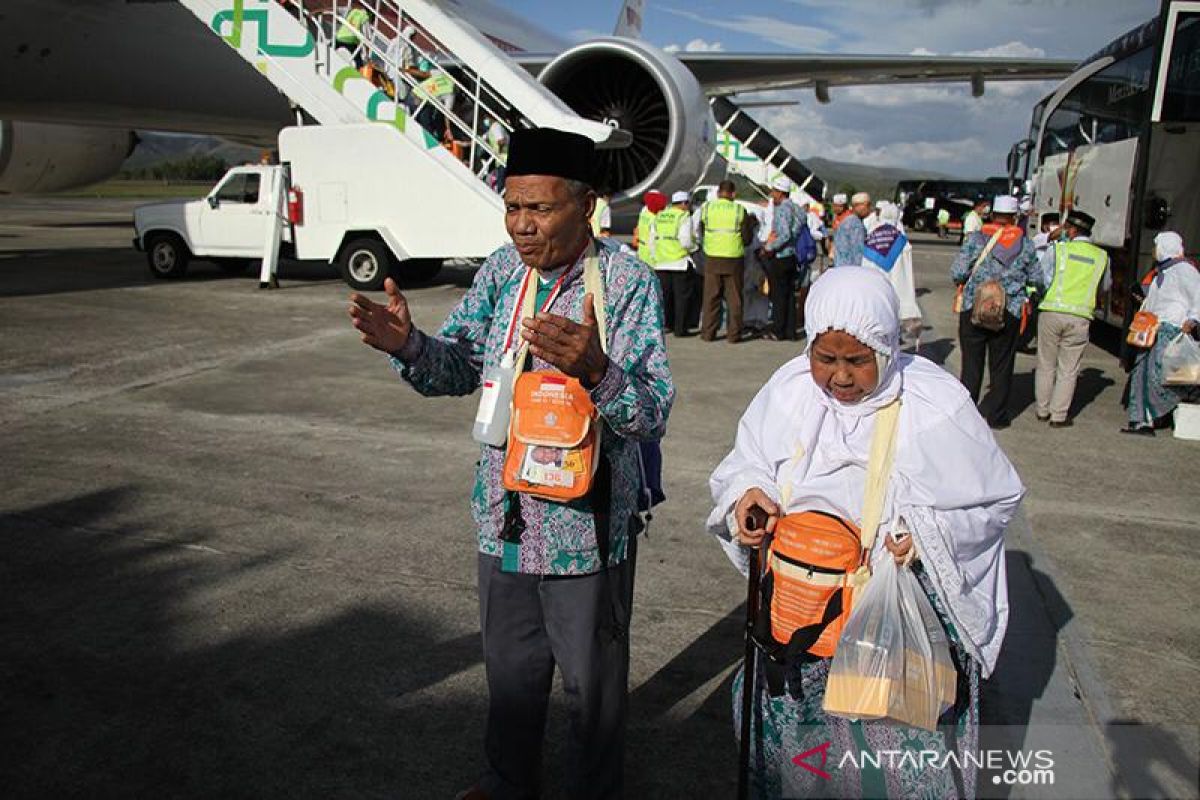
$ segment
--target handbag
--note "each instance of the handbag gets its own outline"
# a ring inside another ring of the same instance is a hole
[[[1143,310],[1138,310],[1131,321],[1126,338],[1126,343],[1136,348],[1147,349],[1152,348],[1156,342],[1159,325],[1159,320],[1156,314]]]

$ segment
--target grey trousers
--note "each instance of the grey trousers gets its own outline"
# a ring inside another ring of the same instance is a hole
[[[1082,357],[1089,340],[1090,320],[1074,315],[1059,312],[1043,311],[1038,315],[1037,344],[1038,362],[1035,379],[1035,390],[1037,413],[1040,417],[1049,416],[1051,420],[1059,422],[1067,419],[1072,401]]]
[[[541,758],[546,716],[555,665],[559,667],[568,708],[566,795],[573,799],[623,797],[623,764],[629,664],[629,637],[636,553],[636,537],[630,537],[627,561],[605,572],[582,576],[543,576],[501,572],[499,558],[479,554],[478,579],[483,646],[489,696],[485,743],[488,770],[479,785],[494,800],[536,798],[540,791]]]

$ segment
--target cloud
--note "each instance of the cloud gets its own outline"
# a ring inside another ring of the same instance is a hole
[[[726,19],[710,17],[687,10],[668,7],[663,7],[663,11],[707,25],[750,35],[779,46],[791,49],[816,50],[830,45],[835,37],[833,33],[825,29],[789,22],[771,17],[752,15],[739,15]]]
[[[724,49],[720,41],[709,42],[699,38],[694,38],[686,43],[682,48],[677,44],[669,44],[662,48],[665,52],[676,53],[681,51],[688,52],[720,52]]]

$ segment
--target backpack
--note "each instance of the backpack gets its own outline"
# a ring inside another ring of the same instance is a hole
[[[805,212],[805,218],[801,220],[800,230],[796,237],[794,246],[797,262],[802,267],[814,261],[817,255],[817,246],[807,222],[807,212]]]
[[[759,607],[767,612],[758,614],[752,634],[754,642],[768,657],[763,663],[769,694],[781,696],[788,668],[798,661],[812,661],[833,656],[842,629],[853,608],[854,597],[870,577],[869,560],[882,514],[887,484],[890,476],[901,404],[898,399],[878,412],[871,448],[863,503],[861,528],[833,514],[813,510],[783,515],[777,522],[766,553],[767,570],[761,581]],[[781,486],[781,505],[785,511],[790,500],[790,483]]]

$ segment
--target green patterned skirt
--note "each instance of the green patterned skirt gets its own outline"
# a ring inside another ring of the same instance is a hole
[[[757,669],[750,763],[752,796],[761,799],[792,798],[950,798],[975,797],[976,772],[964,755],[978,750],[981,668],[962,648],[959,639],[919,562],[912,569],[947,631],[958,676],[957,702],[941,718],[936,733],[891,722],[875,721],[854,722],[825,714],[822,707],[831,658],[794,665],[787,677],[787,691],[779,697],[768,697],[761,669]],[[740,733],[743,670],[739,670],[733,683],[735,737]],[[859,769],[865,751],[869,763]]]

